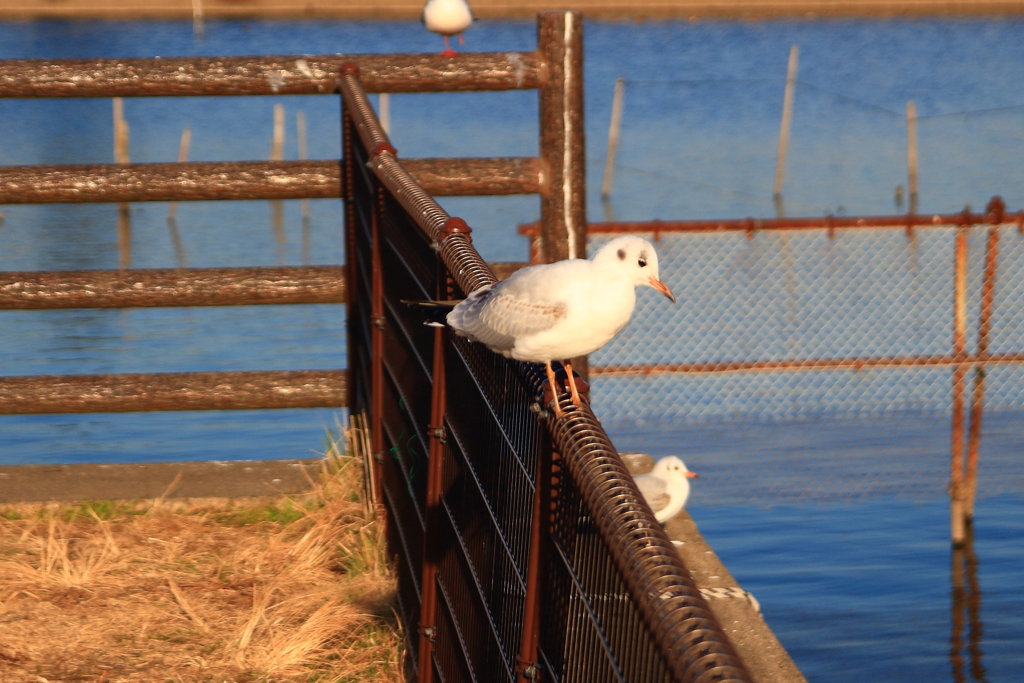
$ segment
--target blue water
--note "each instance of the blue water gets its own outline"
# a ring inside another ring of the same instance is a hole
[[[737,581],[760,601],[764,617],[810,681],[973,681],[967,647],[962,649],[961,679],[951,656],[952,614],[948,497],[949,417],[915,412],[896,416],[805,419],[797,422],[725,423],[681,427],[663,423],[613,430],[614,441],[621,450],[645,450],[655,456],[679,455],[700,478],[694,480],[688,510]],[[975,622],[981,630],[974,662],[985,668],[987,681],[1017,681],[1024,670],[1024,622],[1019,615],[1024,599],[1024,523],[1023,414],[997,415],[986,420],[974,527],[980,606]],[[967,643],[969,618],[959,635]]]
[[[923,501],[881,498],[842,503],[808,504],[713,506],[694,501],[691,511],[703,533],[739,583],[760,601],[765,618],[809,681],[919,681],[976,680],[964,666],[964,678],[956,678],[951,657],[951,587],[948,502],[940,495]],[[1019,614],[1024,596],[1021,580],[1021,539],[1024,534],[1024,500],[1017,494],[982,500],[976,510],[974,549],[978,559],[981,632],[978,662],[985,668],[987,681],[1019,681],[1024,670],[1024,625]],[[967,641],[966,626],[961,637]]]
[[[1013,211],[1023,206],[1024,23],[1017,20],[912,21],[587,23],[586,31],[586,101],[589,216],[626,219],[770,216],[779,118],[789,47],[800,44],[800,69],[784,196],[788,215],[895,213],[894,189],[906,182],[904,109],[912,98],[919,113],[921,212],[955,212],[1000,193]],[[971,681],[971,669],[951,660],[948,514],[943,491],[949,449],[948,376],[901,381],[850,372],[826,377],[790,375],[780,384],[710,379],[680,388],[658,378],[637,386],[596,379],[595,402],[620,449],[681,454],[700,475],[690,507],[696,521],[742,585],[759,598],[769,623],[811,681]],[[704,359],[726,346],[739,357],[841,348],[871,355],[871,339],[911,349],[948,347],[948,241],[851,247],[843,235],[827,245],[814,236],[786,243],[770,235],[704,250],[706,259],[723,258],[708,271],[693,268],[693,254],[679,249],[671,285],[700,302],[693,315],[713,336],[664,329],[666,343],[656,349],[637,327],[603,361]],[[0,313],[0,375],[345,367],[344,310],[338,306]],[[322,450],[324,434],[345,416],[325,410],[0,417],[0,463],[19,463],[304,457]],[[0,22],[0,58],[60,58],[433,51],[440,43],[417,22],[208,22],[205,41],[194,41],[190,22]],[[992,373],[991,397],[1002,410],[985,415],[976,532],[984,681],[1016,681],[1023,675],[1024,515],[1020,379],[1017,372]],[[297,202],[285,202],[282,231],[276,230],[266,201],[180,204],[175,233],[167,223],[165,203],[132,205],[132,267],[334,264],[343,262],[340,202],[318,199],[305,226]],[[128,99],[132,161],[173,161],[183,127],[192,128],[192,160],[267,159],[274,104],[285,104],[289,124],[284,156],[296,159],[295,115],[302,110],[309,124],[311,158],[338,157],[338,100],[329,97]],[[535,93],[393,95],[391,136],[403,157],[533,155],[538,151]],[[117,268],[116,206],[2,207],[0,270]],[[108,100],[0,101],[0,164],[112,162],[111,104]],[[478,247],[489,260],[524,260],[528,246],[514,228],[539,216],[537,197],[443,199],[444,207],[471,222]],[[857,334],[825,338],[801,316],[822,306],[811,280],[801,299],[777,278],[831,275],[830,306],[849,313]],[[612,91],[617,76],[627,80],[623,129],[611,207],[598,201]],[[536,32],[532,22],[480,22],[467,35],[466,50],[532,50]],[[1004,230],[997,304],[1010,322],[1024,289],[1016,237]],[[857,283],[882,265],[910,295],[893,300],[871,289],[844,301],[844,282]],[[717,277],[730,266],[751,277],[734,292],[735,310],[719,310]],[[970,310],[976,315],[981,239],[971,238]],[[1020,350],[1016,321],[993,330],[1003,351]],[[909,312],[920,335],[897,344],[888,336]],[[644,320],[664,319],[664,300],[640,296]],[[805,262],[804,270],[786,265],[790,247]],[[775,296],[750,318],[753,300]],[[817,252],[835,260],[824,265],[806,257]],[[628,388],[636,400],[616,402]]]

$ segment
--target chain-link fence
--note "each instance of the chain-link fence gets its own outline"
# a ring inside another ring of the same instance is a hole
[[[1024,237],[1016,225],[961,227],[955,226],[827,229],[822,229],[648,233],[658,251],[661,275],[677,295],[680,304],[669,308],[655,292],[640,291],[633,321],[617,338],[590,358],[595,411],[613,434],[643,433],[636,446],[656,454],[678,453],[715,476],[705,484],[716,501],[839,498],[885,492],[929,495],[943,492],[950,479],[951,434],[961,441],[964,459],[972,448],[980,454],[978,496],[1024,489],[1014,422],[1024,408]],[[595,250],[616,235],[592,228],[590,248]],[[983,429],[971,444],[969,422],[983,408]],[[987,314],[981,310],[986,286],[994,294]],[[958,296],[962,347],[955,333]],[[954,418],[958,382],[962,420]]]

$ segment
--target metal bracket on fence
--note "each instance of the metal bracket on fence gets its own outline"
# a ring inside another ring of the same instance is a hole
[[[435,643],[436,630],[436,626],[420,626],[420,633],[426,637],[432,644]]]
[[[540,666],[534,662],[524,660],[520,657],[517,657],[517,670],[524,679],[531,681],[539,681],[541,677],[540,674]]]
[[[540,419],[546,419],[549,415],[548,411],[543,408],[542,404],[538,401],[534,401],[529,407],[530,411],[538,414]]]
[[[446,430],[444,426],[436,426],[428,425],[428,430],[429,436],[433,437],[438,439],[441,444],[446,444]]]
[[[761,228],[760,221],[749,216],[745,221],[744,229],[747,239],[752,239],[756,231],[757,231]]]
[[[472,230],[464,219],[456,217],[449,217],[439,230],[437,241],[431,245],[436,251],[440,251],[441,247],[446,239],[455,234],[464,234],[471,242],[470,234]]]
[[[398,156],[398,151],[390,142],[384,141],[377,144],[368,152],[371,159],[376,157],[385,152],[389,153],[396,157]]]
[[[374,326],[381,330],[385,330],[385,318],[382,316],[378,316],[371,318],[371,321]]]

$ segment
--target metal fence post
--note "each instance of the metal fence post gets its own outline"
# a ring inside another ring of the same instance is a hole
[[[356,255],[356,210],[352,179],[354,174],[353,139],[355,132],[350,114],[342,99],[342,182],[344,209],[345,235],[345,267],[346,290],[349,294],[346,303],[346,327],[348,362],[347,367],[352,368],[356,367],[353,322],[358,303],[354,295],[358,284],[357,275],[358,259]],[[358,404],[358,398],[356,374],[350,376],[348,387],[348,405],[353,414],[364,408]]]
[[[372,453],[375,467],[382,462],[384,455],[383,416],[384,404],[384,376],[383,359],[384,329],[385,321],[383,309],[383,278],[380,251],[380,236],[379,225],[385,196],[383,187],[377,186],[374,192],[371,213],[371,307],[370,316],[371,350],[371,363],[370,374],[371,388],[370,426]],[[374,492],[382,494],[378,502],[383,502],[382,490]],[[378,477],[376,481],[380,482],[382,478]]]
[[[444,422],[446,409],[445,402],[445,330],[436,327],[434,337],[434,349],[432,371],[431,421],[427,428],[430,437],[428,465],[422,575],[421,585],[422,591],[420,613],[417,683],[433,683],[433,648],[436,634],[437,578],[439,546],[437,539],[439,532],[439,517],[442,513],[441,500],[446,443]]]
[[[954,286],[953,307],[953,355],[956,361],[953,371],[952,406],[952,435],[950,493],[951,539],[954,544],[961,544],[964,539],[964,484],[963,480],[964,422],[964,390],[966,347],[967,263],[969,221],[957,230],[955,240],[954,269],[953,282]]]
[[[1005,219],[1005,205],[1000,197],[993,197],[986,210],[986,217],[991,225],[987,235],[985,266],[982,285],[976,354],[979,361],[975,368],[975,373],[969,429],[966,470],[964,483],[965,489],[965,500],[964,513],[967,521],[972,521],[977,484],[977,475],[985,386],[985,367],[984,362],[988,352],[998,255],[999,226]]]
[[[528,683],[540,679],[537,661],[537,652],[539,643],[542,590],[541,567],[545,565],[544,555],[549,539],[552,511],[551,507],[553,480],[552,462],[554,455],[552,451],[550,439],[544,439],[538,452],[532,512],[532,520],[522,632],[516,671],[518,683]]]

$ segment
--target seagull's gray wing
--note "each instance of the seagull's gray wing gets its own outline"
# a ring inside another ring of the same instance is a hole
[[[657,513],[668,505],[670,500],[670,496],[667,492],[667,483],[664,479],[648,474],[634,475],[634,479],[641,493],[651,507],[653,512]]]
[[[519,295],[516,289],[502,286],[505,282],[498,285],[479,288],[447,315],[447,323],[457,331],[499,352],[511,349],[518,338],[542,332],[552,327],[567,315],[567,303],[560,301],[535,301]]]

